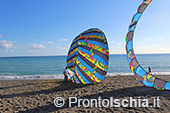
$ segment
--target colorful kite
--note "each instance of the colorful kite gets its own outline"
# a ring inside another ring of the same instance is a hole
[[[70,70],[74,72],[74,76],[72,77],[71,78],[73,83],[83,84],[102,83],[104,79],[107,72],[108,67],[109,53],[108,47],[107,40],[103,32],[100,30],[96,28],[92,28],[94,29],[89,29],[82,33],[77,36],[73,41],[68,52],[67,61],[67,66]]]
[[[141,67],[136,58],[133,50],[133,41],[134,31],[139,20],[142,14],[148,5],[150,4],[151,0],[144,0],[142,4],[139,7],[136,14],[133,17],[131,23],[129,27],[129,31],[126,36],[126,47],[127,57],[129,64],[130,70],[135,74],[136,78],[139,82],[144,84],[145,86],[149,87],[153,87],[160,90],[170,90],[170,82],[167,82],[158,78],[157,78],[154,76],[148,73]]]

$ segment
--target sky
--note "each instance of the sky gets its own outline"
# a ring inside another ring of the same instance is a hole
[[[125,36],[128,31],[128,27],[133,16],[136,12],[139,5],[141,4],[142,0],[49,0],[0,0],[0,57],[13,56],[44,56],[63,55],[67,55],[68,49],[74,38],[82,32],[90,28],[98,28],[102,30],[105,34],[107,38],[109,46],[109,50],[110,54],[125,54]],[[147,54],[170,53],[170,35],[170,10],[169,3],[170,5],[170,0],[152,0],[152,2],[145,11],[140,20],[135,31],[134,42],[134,50],[136,54]]]

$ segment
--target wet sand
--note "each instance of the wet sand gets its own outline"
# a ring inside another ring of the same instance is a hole
[[[148,88],[144,86],[137,81],[134,76],[116,76],[114,77],[106,77],[105,81],[101,84],[85,85],[78,85],[71,82],[63,82],[63,80],[26,80],[0,81],[0,112],[8,112],[6,113],[15,112],[37,113],[56,112],[112,112],[127,112],[131,113],[150,112],[156,113],[157,112],[167,113],[170,112],[170,91],[160,91],[156,89],[152,88]],[[137,107],[109,107],[82,107],[82,104],[79,108],[77,104],[72,104],[72,107],[69,107],[69,97],[76,97],[79,99],[97,99],[100,97],[103,99],[110,99],[111,96],[115,99],[130,99],[130,97],[138,99],[149,99],[149,106],[153,106],[153,101],[154,97],[158,97],[159,95],[160,101],[160,107],[143,107],[145,108]],[[65,100],[65,105],[61,108],[54,106],[54,99],[57,97],[63,97]],[[170,76],[158,76],[161,78],[166,80],[170,80]]]

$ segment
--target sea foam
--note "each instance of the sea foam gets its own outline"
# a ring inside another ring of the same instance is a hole
[[[56,75],[30,75],[16,76],[18,75],[11,76],[13,75],[9,76],[0,76],[0,80],[35,80],[50,79],[64,79],[64,75],[63,74],[60,74]],[[135,75],[132,73],[107,73],[106,77],[113,76],[124,76]],[[170,72],[153,72],[152,75],[170,75]]]

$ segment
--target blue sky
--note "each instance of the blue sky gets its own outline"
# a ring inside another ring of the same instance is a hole
[[[0,46],[0,56],[38,56],[61,55],[66,55],[68,51],[70,45],[72,41],[77,35],[86,30],[90,28],[98,28],[102,30],[105,34],[109,42],[109,46],[110,54],[125,54],[125,38],[132,16],[133,16],[142,0],[75,0],[10,0],[1,0],[0,3]],[[169,36],[170,32],[170,10],[169,3],[170,5],[170,0],[165,0],[161,1],[156,0],[152,0],[152,2],[144,13],[142,17],[137,26],[134,39],[134,49],[135,53],[142,54],[147,53],[170,53],[170,40]]]

